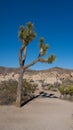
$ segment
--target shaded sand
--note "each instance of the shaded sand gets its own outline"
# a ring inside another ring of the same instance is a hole
[[[14,106],[0,106],[0,130],[73,130],[73,102],[63,101],[58,99],[42,98],[40,98],[40,97],[36,99],[28,103],[28,104],[21,108],[17,108]]]

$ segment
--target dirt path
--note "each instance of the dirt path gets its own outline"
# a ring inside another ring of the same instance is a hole
[[[34,100],[29,103],[23,107],[19,109],[14,106],[0,106],[0,130],[73,130],[73,104],[72,102],[64,101],[57,99],[42,98],[38,98]]]

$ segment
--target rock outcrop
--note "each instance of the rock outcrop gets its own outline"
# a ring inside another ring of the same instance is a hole
[[[30,82],[38,84],[40,86],[45,86],[45,84],[48,85],[49,84],[53,84],[57,82],[57,83],[62,84],[62,80],[69,79],[73,81],[73,70],[69,70],[55,67],[56,68],[54,68],[47,70],[39,71],[27,70],[24,75],[23,78],[28,80]],[[13,69],[9,68],[10,69],[6,68],[0,68],[0,82],[6,80],[13,79],[14,80],[18,80],[19,76],[19,69],[15,69],[11,68]]]

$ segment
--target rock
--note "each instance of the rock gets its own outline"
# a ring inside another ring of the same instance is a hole
[[[27,72],[26,71],[23,77],[23,79],[25,79],[30,82],[33,83],[37,83],[39,87],[40,85],[41,87],[44,86],[48,86],[50,84],[56,84],[54,83],[62,84],[63,80],[61,79],[72,79],[73,81],[73,78],[70,77],[73,77],[73,71],[69,73],[65,73],[65,70],[64,73],[59,73],[58,71],[54,70],[52,71],[38,71],[34,72],[36,71],[31,72],[33,71]],[[19,75],[16,71],[16,73],[12,71],[13,72],[9,73],[11,72],[7,73],[7,70],[5,76],[3,72],[3,74],[0,74],[0,81],[12,79],[14,80],[18,80],[19,76]]]
[[[10,73],[10,76],[13,77],[14,77],[14,72]]]
[[[14,77],[17,81],[19,77],[19,74],[15,74]]]
[[[71,77],[73,77],[73,71],[71,74]]]
[[[69,74],[65,74],[65,73],[61,75],[60,78],[65,79],[70,78],[70,75]]]

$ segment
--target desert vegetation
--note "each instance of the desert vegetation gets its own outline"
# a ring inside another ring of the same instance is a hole
[[[70,85],[67,86],[61,85],[59,89],[59,90],[61,94],[61,98],[64,99],[68,100],[73,101],[73,85],[70,86]]]
[[[0,83],[0,104],[2,105],[6,105],[15,104],[16,99],[16,95],[18,82],[15,80],[7,80],[9,81],[4,81]],[[35,84],[31,84],[25,80],[23,80],[21,92],[22,94],[20,95],[22,95],[21,99],[21,103],[25,102],[26,101],[34,96],[34,93],[37,87],[37,85]]]
[[[53,83],[55,84],[50,84],[42,89],[47,90],[48,93],[49,91],[54,94],[57,94],[55,92],[61,93],[59,94],[59,98],[67,100],[73,101],[73,81],[69,79],[66,79],[62,81],[62,84],[60,84],[57,82]]]
[[[72,96],[73,96],[73,86],[66,86],[62,85],[59,89],[61,94],[64,95],[64,94],[68,95],[68,94]]]

